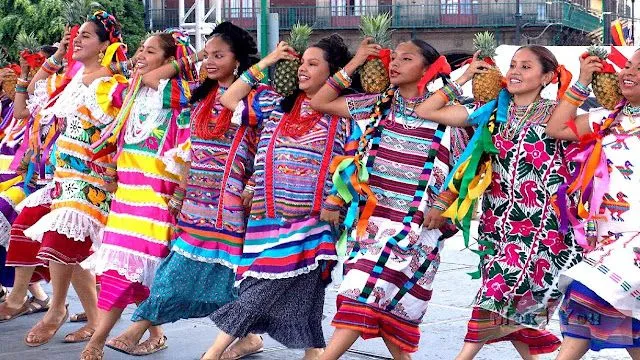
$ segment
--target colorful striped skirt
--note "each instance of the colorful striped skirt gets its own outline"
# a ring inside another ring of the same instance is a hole
[[[591,350],[596,351],[611,348],[640,348],[640,320],[623,314],[617,310],[600,296],[583,284],[574,280],[568,287],[565,297],[560,310],[561,329],[563,336],[589,340]]]
[[[41,205],[33,207],[25,207],[16,218],[11,227],[9,245],[5,265],[12,267],[36,267],[30,282],[34,283],[42,280],[49,281],[50,277],[46,262],[37,258],[38,253],[41,247],[41,243],[28,238],[24,234],[24,230],[30,227],[50,211],[49,205]]]
[[[89,236],[82,241],[78,241],[55,231],[47,231],[42,235],[42,239],[38,253],[37,258],[47,263],[54,262],[66,265],[78,265],[85,260],[91,255],[93,243]]]
[[[121,309],[125,309],[128,305],[143,302],[149,295],[149,288],[139,283],[130,281],[125,277],[114,270],[108,270],[100,275],[100,290],[97,307],[108,312],[114,308]]]
[[[337,255],[335,246],[336,236],[333,232],[330,224],[321,221],[316,217],[303,218],[305,219],[287,220],[280,218],[250,219],[248,223],[243,249],[243,253],[237,271],[237,283],[249,277],[271,279],[277,279],[293,277],[312,271],[320,267],[324,280],[330,280],[330,270],[337,260]]]

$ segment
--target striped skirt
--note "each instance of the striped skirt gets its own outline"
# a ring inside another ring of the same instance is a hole
[[[568,287],[560,312],[561,328],[563,336],[589,340],[591,350],[597,351],[609,348],[640,348],[640,320],[623,314],[593,291],[578,281],[573,281]]]
[[[24,234],[24,230],[30,227],[50,211],[49,204],[32,207],[25,207],[16,218],[11,227],[9,245],[5,265],[13,267],[36,267],[30,282],[34,283],[42,280],[49,281],[50,277],[46,262],[37,258],[38,253],[41,247],[41,243],[28,238]]]

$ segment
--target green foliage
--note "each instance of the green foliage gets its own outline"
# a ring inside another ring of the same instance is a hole
[[[10,60],[17,62],[19,50],[16,40],[21,32],[28,34],[33,33],[37,42],[41,44],[52,44],[58,42],[62,35],[65,25],[70,22],[77,23],[84,19],[97,9],[103,9],[113,14],[121,22],[123,29],[123,38],[129,49],[129,55],[133,54],[145,36],[144,17],[144,8],[141,0],[103,0],[99,1],[83,0],[0,0],[0,40],[1,48],[6,51]]]

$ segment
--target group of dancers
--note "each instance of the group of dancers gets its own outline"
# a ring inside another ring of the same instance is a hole
[[[3,284],[0,323],[37,311],[45,316],[25,334],[24,344],[33,348],[48,343],[69,317],[67,294],[72,283],[84,309],[87,323],[65,337],[64,342],[88,342],[79,356],[82,360],[103,360],[105,346],[132,355],[148,355],[168,347],[161,325],[182,319],[210,317],[220,332],[200,359],[235,359],[262,351],[264,332],[287,347],[305,350],[304,359],[339,359],[358,338],[382,338],[395,359],[409,359],[419,348],[421,322],[426,313],[444,242],[456,233],[456,222],[468,234],[468,224],[455,217],[482,194],[478,244],[480,284],[459,359],[473,359],[486,343],[510,341],[524,360],[560,349],[557,360],[579,359],[590,349],[625,348],[634,360],[640,358],[640,226],[633,219],[640,214],[640,172],[634,171],[640,146],[640,52],[636,52],[617,76],[624,100],[611,112],[599,109],[577,116],[577,109],[589,97],[592,74],[603,69],[598,57],[582,57],[579,78],[568,88],[566,72],[547,48],[535,45],[519,47],[511,60],[504,88],[495,101],[460,105],[461,86],[491,66],[475,57],[459,80],[449,79],[446,59],[423,39],[400,42],[393,50],[389,67],[391,87],[379,94],[363,94],[357,85],[357,71],[369,58],[379,56],[381,47],[365,38],[353,56],[339,35],[326,36],[299,55],[284,41],[261,60],[251,34],[227,21],[217,25],[203,49],[196,52],[180,29],[151,34],[128,60],[117,19],[99,10],[75,31],[66,30],[57,48],[45,47],[47,60],[36,71],[23,62],[13,101],[3,94],[0,201],[0,278]],[[347,256],[329,345],[321,326],[326,287],[340,254]],[[264,83],[265,71],[279,61],[299,59],[298,90],[284,97]],[[107,340],[125,307],[136,304],[131,324],[123,333]],[[559,307],[563,341],[545,328]],[[541,90],[560,79],[557,101],[541,98]],[[445,86],[433,92],[424,87],[440,76]],[[50,299],[37,283],[44,280],[52,283]]]

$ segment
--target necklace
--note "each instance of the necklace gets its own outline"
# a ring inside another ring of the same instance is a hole
[[[509,105],[507,123],[502,128],[500,132],[501,136],[506,139],[513,139],[515,135],[521,132],[525,126],[538,123],[544,120],[548,114],[548,108],[542,99],[534,102],[526,106],[521,106],[515,105],[512,100]]]
[[[210,92],[207,96],[196,108],[193,115],[195,120],[194,125],[194,131],[196,136],[202,139],[209,140],[220,138],[226,133],[230,126],[233,112],[225,107],[220,113],[215,113],[214,105],[218,92],[219,87],[217,85],[214,90]]]
[[[401,115],[403,120],[402,125],[404,129],[412,130],[421,127],[426,120],[416,116],[415,111],[415,107],[424,101],[428,94],[418,97],[407,99],[403,98],[399,92],[397,89],[394,93],[390,111],[392,116],[385,118],[384,126],[387,128],[392,128],[397,123],[396,118],[397,114]]]
[[[137,144],[147,139],[154,130],[164,123],[166,116],[170,111],[166,109],[148,108],[149,103],[153,102],[150,97],[158,96],[157,92],[150,88],[144,87],[140,92],[134,104],[126,124],[127,128],[124,137],[125,143],[130,144]]]
[[[310,109],[303,114],[302,113],[302,103],[308,99],[305,95],[301,94],[297,98],[292,109],[287,113],[284,114],[281,120],[283,122],[282,126],[281,135],[289,137],[298,137],[305,134],[314,127],[316,123],[320,120],[323,114]]]

